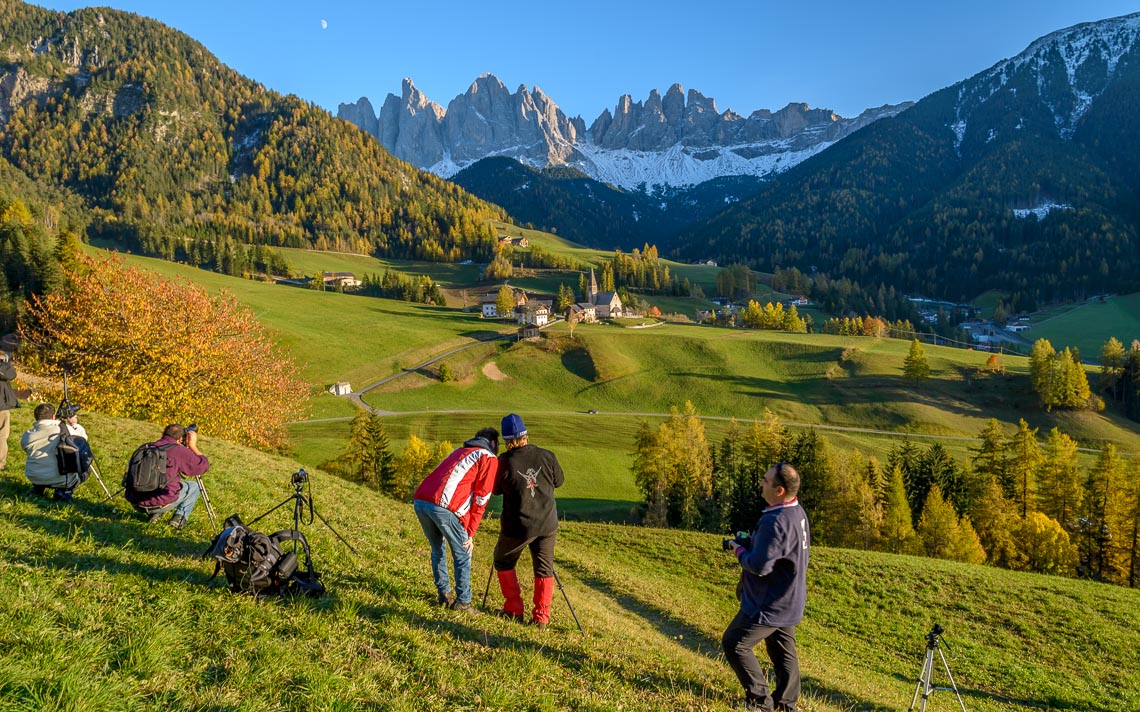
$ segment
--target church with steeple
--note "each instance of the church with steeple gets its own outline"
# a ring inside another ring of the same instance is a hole
[[[623,316],[624,308],[621,300],[616,291],[599,292],[593,267],[591,268],[588,289],[588,304],[593,306],[598,318],[619,318]]]

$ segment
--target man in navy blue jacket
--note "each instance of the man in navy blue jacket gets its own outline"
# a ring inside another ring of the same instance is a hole
[[[727,660],[745,689],[746,709],[767,710],[795,710],[801,687],[795,640],[795,626],[802,620],[806,598],[806,572],[809,558],[810,532],[807,517],[797,499],[800,482],[799,473],[790,465],[782,461],[765,472],[762,484],[762,496],[769,505],[764,509],[747,548],[734,543],[734,552],[743,569],[739,588],[740,610],[723,635],[722,644]],[[752,650],[761,641],[765,642],[768,654],[773,664],[776,684],[773,693],[769,694],[766,676]]]

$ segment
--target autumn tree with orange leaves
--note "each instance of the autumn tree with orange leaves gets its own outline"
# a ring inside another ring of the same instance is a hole
[[[66,365],[72,398],[83,407],[111,415],[159,423],[197,422],[201,432],[263,448],[281,448],[285,442],[285,423],[302,415],[309,388],[298,378],[296,365],[278,350],[251,312],[229,294],[209,295],[203,288],[123,265],[122,258],[81,256],[75,271],[65,270],[65,287],[57,292],[29,299],[19,330],[31,361],[46,373],[60,374]]]

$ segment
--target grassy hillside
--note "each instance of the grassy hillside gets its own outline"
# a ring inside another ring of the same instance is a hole
[[[1126,295],[1111,297],[1104,300],[1095,299],[1032,315],[1030,328],[1022,335],[1031,342],[1041,338],[1048,339],[1057,350],[1071,345],[1078,347],[1084,360],[1099,361],[1102,346],[1112,337],[1118,338],[1127,350],[1133,340],[1140,339],[1140,292]]]
[[[736,681],[717,652],[720,634],[735,610],[735,568],[713,535],[569,522],[562,525],[556,559],[559,574],[587,636],[580,635],[560,594],[555,601],[552,627],[544,633],[481,614],[467,616],[433,608],[427,549],[410,508],[317,472],[313,476],[316,505],[362,552],[354,558],[320,525],[306,528],[330,592],[324,599],[258,603],[204,583],[213,567],[197,558],[211,535],[201,507],[183,532],[142,522],[121,501],[97,505],[93,482],[81,488],[77,507],[63,507],[26,497],[18,451],[0,478],[0,616],[6,622],[0,634],[0,710],[136,710],[169,709],[299,710],[578,709],[603,710],[723,710],[740,697]],[[1140,709],[1140,672],[1135,664],[1140,591],[925,559],[818,548],[813,551],[807,618],[798,631],[808,711],[904,709],[909,703],[923,656],[923,635],[936,620],[947,628],[949,663],[971,712],[1035,708],[1110,711]],[[294,462],[205,438],[202,446],[214,462],[207,484],[218,511],[254,516],[285,498]],[[153,437],[155,427],[91,415],[85,419],[106,472],[118,471],[134,443]],[[473,583],[480,600],[497,523],[489,520],[477,538]],[[288,525],[290,516],[280,511],[264,523],[269,530]],[[951,693],[936,692],[931,707],[951,709]],[[15,411],[15,432],[29,426],[30,411]]]
[[[395,450],[401,450],[410,435],[457,443],[511,411],[522,414],[539,441],[555,446],[572,480],[566,493],[568,514],[596,520],[625,521],[640,498],[629,471],[634,434],[643,413],[665,413],[691,399],[703,415],[745,420],[760,417],[767,406],[786,422],[911,433],[923,447],[935,440],[921,435],[960,437],[941,441],[960,462],[970,458],[971,439],[991,416],[1013,426],[1022,416],[1044,432],[1055,425],[1088,446],[1112,440],[1127,452],[1140,451],[1140,426],[1107,414],[1043,412],[1027,389],[1025,359],[1006,357],[1010,377],[976,378],[972,370],[984,363],[986,354],[927,346],[935,379],[916,386],[900,376],[907,342],[869,338],[751,332],[678,325],[639,329],[581,325],[570,343],[563,326],[554,327],[546,344],[487,343],[446,358],[457,380],[440,383],[436,364],[367,393],[366,402],[383,411],[406,413],[384,419]],[[255,283],[158,260],[130,257],[131,261],[165,274],[183,276],[214,290],[228,288],[277,334],[277,338],[305,366],[304,373],[316,390],[336,380],[348,380],[357,388],[460,346],[489,338],[514,327],[450,309]],[[354,407],[346,400],[323,393],[314,397],[311,419],[344,418],[340,421],[296,424],[290,430],[298,459],[313,468],[343,452]],[[899,438],[831,429],[826,434],[836,446],[884,456]],[[718,443],[728,422],[708,421],[709,439]]]

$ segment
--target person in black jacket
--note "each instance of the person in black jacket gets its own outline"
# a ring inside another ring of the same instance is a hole
[[[723,635],[722,645],[726,658],[745,690],[745,708],[759,710],[795,710],[801,687],[795,639],[795,627],[802,619],[806,601],[806,572],[809,558],[810,532],[807,517],[797,498],[800,476],[791,465],[781,462],[767,470],[762,481],[762,496],[769,506],[764,509],[746,548],[733,541],[733,550],[742,568],[739,588],[740,610]],[[752,650],[761,641],[765,642],[775,673],[775,687],[770,695],[766,677]]]
[[[0,351],[0,472],[5,468],[8,452],[8,440],[10,433],[10,425],[11,421],[10,410],[19,407],[19,403],[10,383],[15,380],[17,373],[8,353]]]
[[[554,580],[554,551],[558,520],[554,489],[564,484],[563,472],[554,454],[548,450],[529,444],[528,434],[520,415],[510,414],[502,419],[501,429],[507,450],[500,458],[494,493],[503,496],[500,534],[494,550],[494,566],[505,601],[499,615],[521,622],[526,616],[515,568],[524,548],[529,547],[534,571],[534,585],[532,623],[544,629],[549,622]]]

